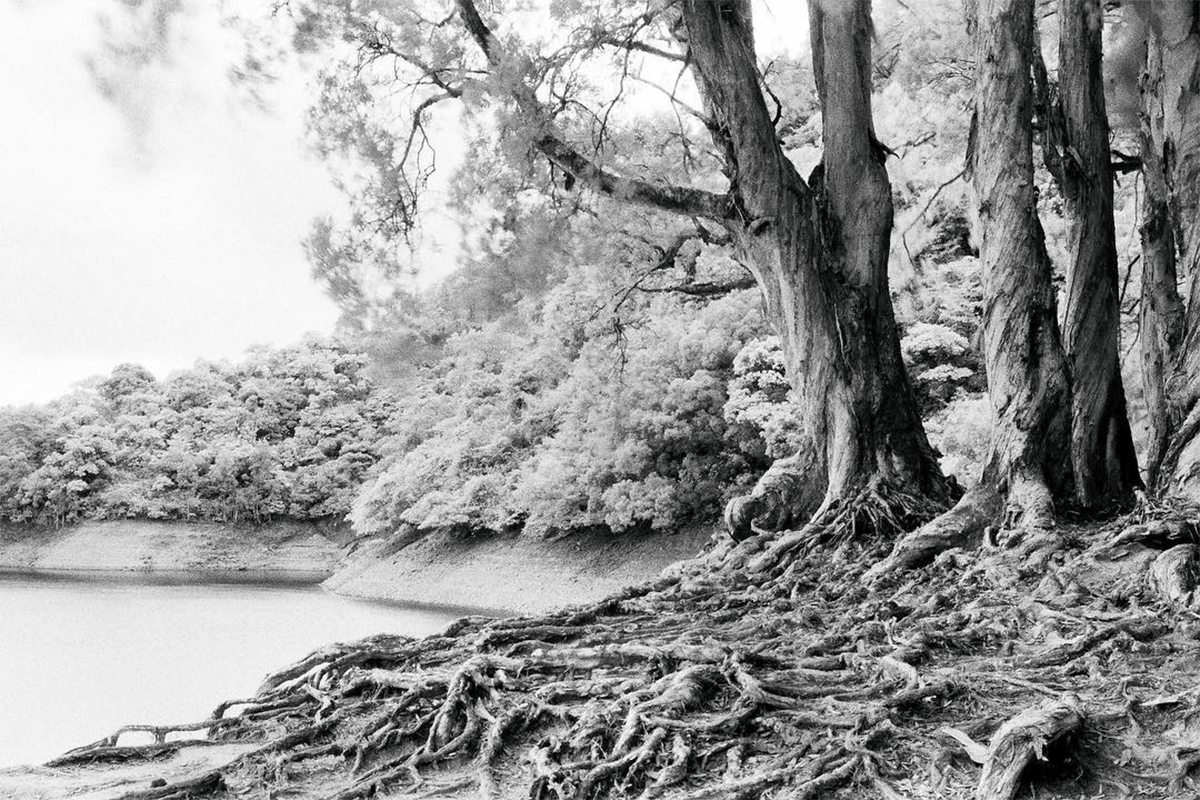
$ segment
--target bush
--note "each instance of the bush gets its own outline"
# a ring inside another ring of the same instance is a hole
[[[728,497],[765,468],[767,446],[754,426],[728,419],[728,387],[737,354],[749,340],[762,336],[763,324],[756,295],[743,291],[706,303],[669,296],[628,298],[618,325],[596,319],[597,300],[613,292],[597,275],[584,271],[548,293],[542,301],[523,305],[518,320],[498,321],[452,338],[442,359],[427,370],[397,411],[386,465],[355,503],[351,518],[358,533],[389,533],[405,526],[470,534],[519,529],[532,536],[555,536],[583,530],[667,530],[698,518],[714,518]],[[417,435],[408,422],[409,409],[425,421],[428,433]]]
[[[941,454],[941,465],[944,472],[955,477],[962,486],[970,487],[978,482],[987,457],[992,420],[990,403],[985,394],[960,393],[942,409],[926,421],[926,429],[932,444]]]

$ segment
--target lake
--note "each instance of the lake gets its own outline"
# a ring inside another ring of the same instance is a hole
[[[341,598],[314,586],[225,584],[165,584],[111,580],[86,580],[0,575],[0,767],[43,762],[69,749],[102,738],[124,724],[203,721],[222,699],[251,696],[265,675],[326,644],[384,632],[421,636],[438,632],[464,612],[399,607]],[[140,741],[131,733],[122,743]]]

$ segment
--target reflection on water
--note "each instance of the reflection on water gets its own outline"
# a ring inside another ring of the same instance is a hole
[[[452,611],[414,609],[353,601],[331,595],[316,587],[291,586],[154,584],[105,581],[76,581],[0,575],[0,767],[44,761],[70,748],[99,739],[124,724],[200,721],[223,699],[250,696],[265,675],[330,642],[352,640],[380,632],[421,636],[436,633],[459,614]]]

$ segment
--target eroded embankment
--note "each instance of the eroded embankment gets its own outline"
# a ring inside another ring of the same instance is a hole
[[[310,523],[284,522],[261,526],[131,520],[87,522],[59,529],[7,526],[0,529],[0,572],[10,572],[88,577],[130,575],[173,577],[202,580],[287,580],[316,583],[330,576],[341,561],[341,548],[329,530]]]
[[[694,557],[709,541],[712,531],[708,528],[697,528],[668,535],[578,535],[566,539],[548,540],[514,536],[475,539],[431,536],[398,549],[381,542],[364,545],[349,555],[344,565],[324,584],[326,588],[343,595],[408,604],[484,608],[526,613],[541,613],[566,605],[597,601],[624,588],[653,579],[672,563]]]
[[[524,537],[465,538],[433,535],[403,547],[384,541],[364,541],[344,547],[345,530],[299,522],[278,522],[260,526],[132,520],[89,522],[60,529],[0,526],[0,572],[65,576],[79,579],[137,577],[196,581],[285,580],[307,583],[324,582],[325,588],[342,595],[409,605],[486,609],[504,612],[537,613],[568,604],[595,601],[627,586],[653,579],[669,564],[695,556],[709,540],[712,531],[703,527],[672,534],[616,536],[584,535],[551,541]]]

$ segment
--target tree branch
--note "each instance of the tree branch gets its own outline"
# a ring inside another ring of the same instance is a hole
[[[598,34],[595,39],[598,43],[643,53],[667,60],[683,63],[687,63],[687,55],[673,52],[630,39],[626,39]]]
[[[566,142],[554,131],[548,115],[529,87],[522,84],[511,92],[519,109],[541,129],[532,142],[534,148],[559,168],[590,189],[613,199],[681,214],[718,220],[735,219],[735,205],[728,196],[689,187],[676,186],[621,176],[604,169]],[[491,65],[498,65],[505,59],[499,43],[480,15],[473,0],[456,0],[456,6],[465,27]]]
[[[690,216],[698,216],[716,220],[734,219],[735,215],[734,205],[728,196],[689,187],[674,186],[619,176],[601,168],[552,133],[546,133],[534,140],[534,147],[558,167],[594,191],[614,199]]]
[[[738,290],[753,288],[758,284],[752,276],[747,276],[727,283],[707,282],[701,282],[660,287],[648,287],[642,286],[634,287],[641,291],[647,293],[673,293],[699,297],[716,297],[725,295]]]

